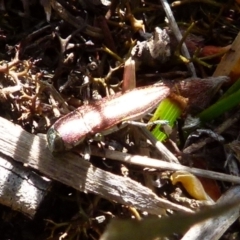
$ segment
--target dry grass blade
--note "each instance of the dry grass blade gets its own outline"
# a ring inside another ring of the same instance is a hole
[[[92,148],[92,154],[98,156],[105,157],[114,160],[120,161],[131,164],[140,165],[138,166],[153,168],[161,170],[183,171],[186,171],[196,175],[197,176],[199,176],[213,179],[230,182],[240,184],[240,177],[230,175],[216,172],[184,166],[180,164],[177,164],[173,162],[172,163],[163,161],[158,159],[155,159],[143,156],[129,154],[116,151],[107,150],[107,149],[103,152],[97,148],[93,147]]]
[[[153,239],[157,237],[166,237],[171,235],[174,233],[182,233],[188,229],[193,225],[197,223],[210,218],[214,219],[228,212],[232,212],[239,208],[239,197],[235,198],[235,197],[229,201],[198,212],[193,214],[178,214],[168,217],[164,217],[160,219],[155,217],[156,218],[148,218],[141,221],[127,220],[114,220],[110,223],[100,240],[122,240],[126,239],[139,240],[146,240]]]

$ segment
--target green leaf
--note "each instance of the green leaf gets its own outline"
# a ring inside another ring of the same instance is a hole
[[[240,89],[240,79],[239,79],[226,91],[220,99],[222,99],[226,97],[227,97]]]
[[[178,118],[179,118],[182,112],[182,110],[178,104],[177,105],[176,101],[172,101],[170,98],[166,98],[160,103],[153,116],[150,121],[151,122],[158,120],[166,120],[170,123],[168,125],[172,128],[174,125],[177,119]],[[155,137],[157,140],[162,141],[163,141],[168,137],[166,133],[164,133],[161,129],[161,125],[157,124],[153,129],[151,132]]]
[[[230,110],[236,106],[240,103],[240,90],[238,90],[238,91],[224,98],[219,100],[219,101],[212,105],[208,108],[201,112],[198,116],[203,123],[214,119],[226,112]]]
[[[210,121],[221,115],[226,112],[230,110],[236,106],[240,103],[240,79],[238,79],[223,95],[217,102],[201,112],[197,117],[199,117],[200,121],[204,123],[205,122]]]

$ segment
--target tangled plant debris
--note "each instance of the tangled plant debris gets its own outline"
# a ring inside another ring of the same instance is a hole
[[[84,157],[96,168],[139,182],[165,201],[170,201],[186,211],[201,211],[201,207],[211,205],[226,193],[232,184],[238,182],[239,170],[239,118],[238,99],[239,57],[236,48],[239,44],[239,1],[155,1],[136,0],[132,1],[74,0],[26,0],[8,1],[0,0],[0,23],[0,116],[20,126],[29,133],[45,137],[48,130],[57,120],[82,106],[97,106],[102,99],[108,99],[110,95],[119,94],[130,91],[134,88],[148,86],[160,81],[172,93],[166,94],[168,101],[167,110],[160,107],[156,119],[169,121],[169,126],[160,126],[158,131],[164,132],[164,142],[160,143],[150,137],[151,145],[146,139],[146,128],[141,130],[135,127],[124,128],[103,137],[99,131],[98,141],[92,139],[97,132],[93,132],[89,123],[89,137],[83,145],[72,150],[82,162]],[[135,219],[144,219],[150,212],[140,210],[131,205],[121,205],[116,199],[108,200],[96,195],[79,192],[60,183],[54,183],[45,201],[34,219],[29,219],[4,206],[0,206],[0,213],[2,217],[0,230],[3,230],[3,239],[37,239],[57,239],[99,239],[112,218]],[[161,159],[184,166],[198,168],[200,172],[190,173],[185,170],[176,171],[172,168],[163,169],[135,161],[134,155],[142,155],[149,159]],[[218,67],[229,59],[229,55],[233,55],[234,63],[222,72]],[[153,124],[147,122],[152,118],[147,115],[141,120],[155,136]],[[174,215],[174,210],[161,209],[162,215]],[[204,192],[204,200],[198,199],[199,189]],[[214,171],[221,175],[211,176],[206,170]],[[234,105],[228,106],[227,101],[235,98]],[[129,164],[123,156],[127,156],[135,164]],[[128,115],[114,125],[129,119]],[[177,117],[163,118],[171,113]],[[114,154],[121,163],[112,160]],[[120,110],[116,108],[112,110],[118,115]],[[198,177],[208,174],[210,179]],[[184,235],[178,234],[176,239],[180,239]],[[211,110],[216,117],[211,119]],[[229,236],[233,235],[235,231],[229,231]],[[164,12],[170,8],[172,13]],[[100,151],[107,148],[105,153]],[[22,236],[17,236],[20,231]]]

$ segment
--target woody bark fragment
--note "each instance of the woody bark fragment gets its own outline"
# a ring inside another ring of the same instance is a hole
[[[96,194],[111,201],[114,201],[129,206],[133,206],[140,210],[148,212],[155,215],[162,214],[164,209],[171,209],[183,212],[193,212],[190,209],[161,198],[159,197],[146,187],[131,179],[126,177],[122,177],[102,170],[92,165],[78,156],[72,153],[64,153],[57,157],[53,157],[47,146],[47,142],[45,138],[39,137],[29,133],[24,130],[19,126],[14,124],[3,118],[0,118],[0,152],[7,157],[14,159],[16,161],[24,163],[30,168],[37,170],[45,176],[72,187],[82,192],[88,192]]]
[[[51,181],[43,178],[29,169],[25,168],[20,164],[11,160],[7,159],[4,155],[0,154],[0,204],[7,206],[15,210],[20,212],[29,217],[33,218],[37,211],[46,194],[51,185]]]

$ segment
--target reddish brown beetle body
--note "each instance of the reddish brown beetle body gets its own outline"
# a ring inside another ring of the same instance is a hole
[[[170,91],[168,87],[161,85],[152,85],[154,86],[142,87],[123,93],[118,93],[109,97],[106,97],[99,101],[91,104],[82,106],[70,113],[64,116],[55,122],[48,131],[47,136],[49,149],[53,152],[58,152],[70,149],[82,142],[86,138],[92,138],[96,133],[100,133],[108,130],[120,123],[124,121],[138,119],[153,110],[157,105],[161,101],[169,95]]]

